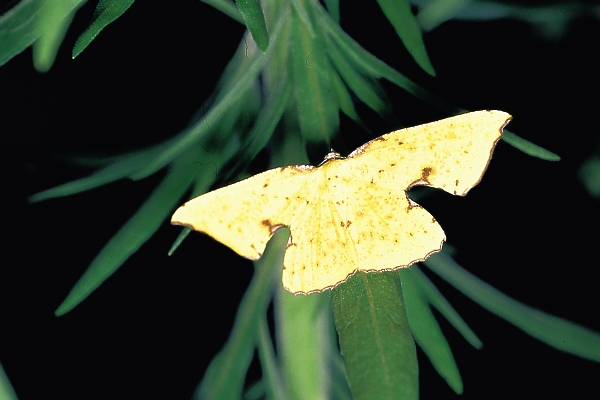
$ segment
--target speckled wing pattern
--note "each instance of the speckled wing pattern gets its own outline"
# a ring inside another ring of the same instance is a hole
[[[419,126],[396,131],[377,138],[358,148],[346,158],[338,158],[331,153],[320,167],[302,165],[276,168],[195,198],[178,209],[172,218],[172,223],[189,226],[213,237],[246,258],[257,259],[261,256],[270,237],[280,226],[289,226],[291,234],[285,255],[282,280],[285,288],[292,293],[311,293],[334,287],[358,270],[365,271],[389,270],[408,266],[440,250],[445,238],[442,228],[428,212],[408,198],[405,191],[416,185],[432,186],[460,196],[479,182],[504,127],[511,118],[509,114],[499,111],[478,111]]]

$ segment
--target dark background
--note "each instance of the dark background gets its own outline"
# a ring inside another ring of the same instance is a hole
[[[244,27],[197,0],[163,3],[137,2],[117,22],[109,26],[75,61],[70,56],[75,39],[88,25],[96,4],[88,4],[77,13],[52,69],[43,75],[33,70],[30,49],[0,68],[0,125],[3,154],[4,214],[3,262],[0,271],[0,359],[21,400],[45,398],[78,399],[133,398],[188,399],[210,361],[227,339],[238,303],[252,275],[252,264],[200,234],[192,234],[172,258],[165,254],[180,230],[166,223],[150,241],[80,306],[60,319],[52,314],[98,251],[139,206],[162,177],[162,172],[139,182],[121,181],[84,194],[28,205],[28,195],[92,172],[60,161],[60,154],[109,154],[154,144],[179,132],[210,93],[240,39]],[[598,149],[597,118],[600,61],[595,57],[600,36],[600,21],[585,16],[572,22],[560,38],[541,37],[528,23],[506,20],[485,23],[449,22],[424,37],[438,78],[429,78],[415,66],[374,2],[360,7],[342,2],[342,25],[368,50],[432,91],[467,109],[503,109],[515,116],[508,129],[562,156],[562,161],[553,163],[531,158],[501,141],[483,182],[463,199],[441,194],[422,202],[444,227],[450,243],[458,249],[457,261],[474,274],[517,300],[600,331],[597,261],[599,205],[583,188],[576,176],[581,163]],[[440,317],[440,323],[451,345],[465,385],[464,398],[556,398],[593,399],[600,393],[600,365],[550,348],[482,309],[439,279],[428,274],[485,344],[481,352],[472,348]],[[386,83],[397,119],[407,126],[430,121],[444,115]],[[422,399],[456,397],[420,352],[420,376]],[[343,118],[341,132],[351,141],[364,142],[371,137]],[[397,129],[366,114],[376,135]]]

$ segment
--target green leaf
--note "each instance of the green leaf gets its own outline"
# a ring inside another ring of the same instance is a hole
[[[352,98],[348,89],[336,71],[330,77],[338,103],[340,107],[341,111],[363,128],[366,132],[370,132],[370,129],[363,123],[356,110]]]
[[[448,255],[443,251],[428,258],[424,263],[430,269],[447,281],[464,294],[486,309],[511,323],[528,334],[559,350],[567,352],[593,361],[600,362],[600,334],[589,329],[569,321],[546,313],[542,311],[523,304],[507,296],[462,268]]]
[[[429,92],[383,62],[363,48],[340,28],[331,18],[326,12],[317,13],[320,25],[326,33],[337,45],[346,58],[363,74],[376,79],[384,78],[394,83],[408,92],[421,99],[437,107],[450,113],[459,113],[461,109],[441,98]]]
[[[561,159],[560,156],[545,149],[531,142],[526,140],[507,130],[504,130],[502,137],[503,141],[518,149],[527,154],[547,161],[558,161]]]
[[[286,399],[293,400],[316,399],[324,399],[328,398],[330,384],[328,371],[324,367],[330,361],[328,352],[335,348],[335,343],[331,341],[328,328],[331,323],[331,317],[327,311],[329,307],[329,299],[327,294],[321,293],[315,293],[308,296],[295,296],[285,290],[281,283],[281,275],[278,274],[277,288],[274,306],[277,343],[277,348],[280,359],[281,374],[285,377],[286,389]]]
[[[339,0],[325,0],[324,2],[331,17],[335,22],[339,24],[340,22],[340,15]]]
[[[408,322],[399,275],[395,271],[378,273],[357,273],[331,291],[335,323],[339,336],[340,348],[345,361],[350,388],[355,399],[418,399],[418,369],[415,346]]]
[[[263,378],[266,395],[265,398],[270,399],[283,399],[287,397],[284,390],[284,383],[279,372],[279,367],[275,353],[267,321],[267,316],[264,314],[259,318],[257,347]],[[279,266],[275,265],[275,271],[278,271]]]
[[[420,294],[431,306],[435,307],[470,344],[477,349],[481,349],[484,345],[481,341],[447,300],[423,272],[419,269],[417,265],[413,265],[409,268],[411,277],[417,286]],[[407,270],[401,268],[401,272]]]
[[[4,14],[0,16],[0,44],[0,66],[4,64],[31,45],[41,34],[37,20],[42,8],[42,0],[23,0]]]
[[[407,314],[411,330],[416,342],[423,350],[438,373],[445,379],[448,384],[457,394],[461,394],[463,390],[463,386],[459,371],[457,367],[449,345],[427,302],[426,297],[420,289],[418,279],[413,274],[412,268],[405,268],[398,270],[401,278],[404,299],[406,304]]]
[[[290,24],[292,31],[292,46],[294,50],[289,54],[292,58],[292,69],[294,76],[294,85],[296,92],[296,104],[301,134],[307,142],[322,144],[329,150],[330,137],[339,128],[339,108],[330,78],[334,71],[325,54],[325,46],[318,36],[311,35],[309,27],[304,23],[294,8]]]
[[[211,362],[199,386],[194,393],[194,399],[202,400],[206,399],[217,400],[241,399],[246,374],[256,346],[260,319],[265,315],[270,300],[272,296],[273,285],[276,279],[279,281],[285,248],[289,235],[289,229],[284,228],[277,230],[267,245],[266,249],[260,260],[255,262],[255,274],[239,306],[232,332],[224,347]]]
[[[161,144],[152,148],[119,156],[113,163],[97,171],[86,177],[71,181],[35,194],[29,197],[29,202],[37,202],[53,198],[63,197],[86,191],[121,179],[129,177],[153,159],[156,154],[161,151],[162,146],[168,145],[169,141],[164,144]]]
[[[400,38],[409,52],[422,69],[426,71],[429,75],[435,76],[435,72],[427,54],[423,40],[421,30],[414,15],[412,14],[410,3],[406,0],[377,0],[384,13],[393,26]]]
[[[228,0],[200,0],[203,2],[211,6],[220,11],[231,18],[243,24],[244,21],[239,11],[238,7],[232,2]]]
[[[190,185],[197,172],[189,166],[197,155],[193,147],[188,153],[174,164],[167,175],[136,213],[109,241],[92,262],[88,268],[55,312],[57,316],[63,315],[71,310],[85,299],[107,279],[134,253],[150,238],[172,211]]]
[[[389,102],[386,97],[385,93],[376,80],[370,77],[366,77],[361,74],[349,63],[333,41],[329,40],[328,45],[330,58],[338,71],[351,89],[363,103],[381,115],[389,113]]]
[[[100,0],[96,8],[90,25],[85,32],[80,35],[75,44],[72,53],[73,58],[77,57],[92,41],[100,32],[103,29],[118,18],[133,4],[134,0]]]
[[[37,16],[37,20],[41,35],[33,44],[33,59],[35,68],[41,72],[45,72],[49,70],[53,64],[59,48],[63,40],[67,30],[78,8],[85,3],[85,0],[68,0],[62,1],[46,0],[42,0],[44,5],[41,13]]]
[[[600,197],[600,158],[597,156],[592,156],[585,161],[580,168],[578,172],[578,177],[587,190],[590,195],[594,197]]]
[[[5,400],[18,400],[17,396],[12,385],[5,372],[1,364],[0,365],[0,399]]]
[[[236,3],[246,25],[258,47],[262,52],[266,52],[269,45],[269,39],[264,16],[259,0],[236,0]]]

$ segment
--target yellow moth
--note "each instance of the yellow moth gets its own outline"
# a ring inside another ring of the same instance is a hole
[[[279,227],[288,226],[291,232],[284,259],[282,280],[285,288],[293,294],[317,292],[334,287],[359,270],[364,272],[390,270],[409,266],[441,250],[446,235],[433,216],[407,196],[406,191],[417,185],[432,186],[456,195],[464,195],[479,182],[488,164],[494,148],[511,116],[505,112],[487,110],[467,113],[438,121],[389,133],[362,145],[345,158],[332,151],[319,166],[297,165],[275,168],[192,199],[178,209],[172,217],[172,224],[188,226],[211,236],[244,257],[255,260],[261,256],[269,239]]]

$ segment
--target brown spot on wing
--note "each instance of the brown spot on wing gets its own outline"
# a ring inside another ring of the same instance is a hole
[[[262,221],[261,220],[261,224],[269,229],[269,231],[271,235],[275,233],[276,230],[284,226],[283,224],[273,224],[270,220],[266,219]]]

